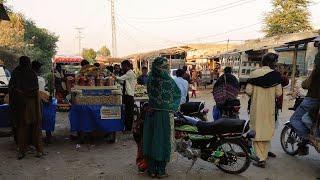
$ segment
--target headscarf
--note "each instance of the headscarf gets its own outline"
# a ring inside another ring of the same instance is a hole
[[[19,92],[22,93],[28,93],[33,91],[37,91],[39,89],[37,76],[35,72],[31,69],[31,63],[29,57],[25,56],[21,56],[19,60],[19,64],[15,69],[12,74],[9,85],[9,88]]]
[[[250,84],[264,88],[268,88],[277,86],[277,85],[281,84],[281,76],[280,72],[272,70],[273,71],[269,72],[268,73],[261,76],[255,77],[248,80],[249,85]]]
[[[316,54],[315,58],[314,63],[316,67],[316,69],[320,70],[320,51]]]
[[[181,97],[181,93],[180,90],[173,79],[170,77],[169,72],[169,67],[168,60],[165,58],[161,57],[157,57],[152,64],[152,68],[150,74],[149,72],[147,90],[148,88],[149,103],[152,108],[157,109],[172,111],[176,111],[179,107]]]

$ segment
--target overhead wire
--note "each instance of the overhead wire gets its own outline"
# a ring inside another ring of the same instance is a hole
[[[197,12],[184,14],[175,16],[160,18],[129,18],[137,21],[134,22],[145,23],[157,23],[166,22],[175,21],[187,18],[192,18],[201,16],[209,14],[213,14],[232,8],[237,7],[257,0],[240,0],[235,2],[229,3],[224,5],[209,9],[200,11]]]

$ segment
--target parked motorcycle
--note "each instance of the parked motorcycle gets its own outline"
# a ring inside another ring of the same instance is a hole
[[[180,106],[180,111],[183,115],[187,116],[196,117],[202,120],[203,121],[207,121],[207,115],[209,111],[209,110],[205,108],[205,103],[203,102],[187,102],[189,103],[185,103]]]
[[[190,170],[199,157],[200,158],[216,165],[218,168],[227,173],[234,174],[239,174],[247,170],[252,160],[258,161],[257,157],[253,155],[251,144],[252,144],[251,139],[255,138],[255,131],[250,130],[248,121],[237,119],[222,118],[213,122],[204,122],[197,118],[186,116],[180,113],[175,113],[175,131],[177,152],[186,157],[193,160],[192,166],[191,165]]]
[[[284,127],[282,130],[280,138],[281,145],[284,151],[288,154],[292,156],[294,156],[298,154],[299,153],[298,148],[298,144],[302,142],[302,139],[296,134],[295,130],[291,124],[290,125],[290,121],[289,121],[287,122],[286,122]],[[320,152],[320,140],[319,136],[320,118],[320,112],[319,110],[314,120],[314,122],[311,128],[309,136],[309,140],[308,144],[314,147],[319,154]],[[288,109],[292,110],[296,110],[299,106],[300,104],[303,100],[304,99],[300,97],[296,99],[294,107]]]

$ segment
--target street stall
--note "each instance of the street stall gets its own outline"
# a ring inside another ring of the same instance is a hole
[[[89,65],[85,68],[80,70],[76,77],[76,86],[73,87],[71,91],[71,108],[69,112],[70,128],[71,132],[77,132],[81,139],[83,135],[87,133],[93,133],[97,134],[102,133],[103,135],[107,134],[111,135],[111,142],[115,142],[115,132],[122,131],[124,130],[124,108],[122,104],[122,94],[120,86],[116,86],[113,78],[105,76],[101,70],[93,66]]]
[[[55,68],[53,71],[53,83],[55,88],[55,92],[54,94],[58,101],[58,110],[63,111],[67,111],[70,109],[70,105],[68,101],[66,101],[66,96],[70,94],[72,88],[75,84],[75,75],[79,72],[81,68],[80,64],[83,59],[81,56],[55,56],[53,60],[53,67]],[[63,92],[60,92],[57,88],[57,84],[55,84],[56,77],[61,78],[63,90]],[[58,66],[62,67],[61,68],[61,72],[57,72],[56,67]]]

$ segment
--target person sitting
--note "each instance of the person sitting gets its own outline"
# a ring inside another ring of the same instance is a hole
[[[142,67],[142,75],[139,76],[137,80],[137,83],[140,85],[145,85],[143,86],[147,85],[148,77],[148,68],[146,67]]]
[[[184,78],[183,80],[184,70],[182,69],[178,69],[176,72],[176,78],[174,78],[175,83],[176,83],[180,90],[181,94],[181,96],[180,105],[186,103],[186,100],[188,92],[189,85],[188,80],[187,82]]]
[[[291,117],[290,119],[290,123],[294,128],[295,129],[298,136],[303,139],[301,143],[298,144],[298,150],[300,155],[307,155],[308,153],[308,146],[307,148],[309,130],[302,121],[302,117],[313,107],[319,104],[320,102],[320,53],[319,51],[315,58],[314,63],[315,64],[313,70],[311,74],[302,84],[302,88],[308,90],[308,92],[306,96],[302,102]]]

